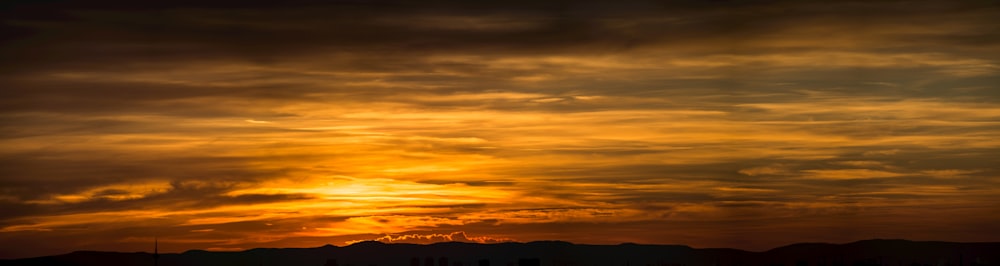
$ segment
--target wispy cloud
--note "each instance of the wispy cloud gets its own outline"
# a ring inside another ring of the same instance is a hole
[[[345,242],[348,244],[352,244],[365,241],[375,241],[391,243],[420,243],[453,242],[451,241],[460,242],[489,243],[513,242],[513,239],[505,238],[497,238],[486,236],[469,237],[464,231],[460,231],[447,234],[410,234],[388,235],[369,240],[354,240]]]

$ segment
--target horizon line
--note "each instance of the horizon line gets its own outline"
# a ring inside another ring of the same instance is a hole
[[[872,238],[840,243],[822,242],[798,242],[777,246],[769,249],[758,251],[726,247],[694,247],[684,244],[657,244],[626,242],[615,244],[598,244],[578,243],[562,240],[539,240],[523,242],[515,241],[511,241],[488,243],[483,243],[468,241],[445,241],[429,243],[387,242],[372,240],[365,240],[342,246],[334,245],[329,243],[321,246],[307,247],[257,247],[238,250],[217,250],[191,249],[180,252],[157,253],[160,255],[179,255],[187,253],[196,252],[229,253],[240,253],[255,250],[279,250],[302,249],[314,249],[330,247],[342,248],[346,248],[358,245],[376,244],[387,245],[404,245],[427,246],[446,244],[495,245],[516,244],[549,243],[562,243],[571,245],[588,246],[619,246],[626,245],[649,246],[666,246],[683,247],[696,250],[726,249],[754,253],[765,253],[782,248],[798,245],[809,244],[832,245],[848,245],[862,242],[877,241],[899,241],[915,243],[944,243],[967,244],[1000,244],[1000,240],[994,241],[978,241],[967,242],[932,240],[915,240],[896,238]],[[67,255],[77,253],[109,253],[132,254],[154,254],[147,251],[130,252],[101,250],[77,250],[66,253],[31,257],[11,258],[0,258],[0,261],[6,261],[50,257]]]

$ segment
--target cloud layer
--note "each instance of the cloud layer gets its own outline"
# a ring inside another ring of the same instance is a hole
[[[485,242],[554,239],[585,243],[679,243],[702,247],[733,247],[759,250],[798,241],[840,242],[873,237],[963,241],[994,241],[999,237],[1000,153],[1000,33],[991,20],[1000,14],[1000,7],[991,2],[917,2],[697,1],[606,3],[586,1],[534,3],[410,3],[387,1],[300,2],[292,4],[176,2],[138,6],[116,1],[31,3],[4,3],[0,58],[0,210],[0,257],[38,256],[80,249],[142,250],[157,235],[164,250],[340,245],[364,239],[395,242],[460,241]]]

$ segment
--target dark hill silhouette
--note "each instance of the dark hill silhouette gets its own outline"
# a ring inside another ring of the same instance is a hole
[[[349,266],[425,266],[429,263],[434,266],[481,266],[486,263],[490,266],[796,266],[963,266],[1000,265],[1000,242],[978,243],[920,242],[901,240],[866,240],[846,244],[804,243],[789,245],[762,252],[752,252],[734,249],[717,248],[697,249],[681,245],[648,245],[631,243],[616,245],[586,245],[557,241],[545,241],[522,243],[483,244],[451,242],[426,245],[410,244],[386,244],[378,242],[362,242],[344,247],[328,245],[315,248],[259,248],[238,252],[216,252],[193,250],[177,254],[159,254],[158,266],[189,265],[258,265],[319,266],[326,265]],[[80,251],[62,255],[0,261],[0,265],[154,265],[154,254],[86,251]]]

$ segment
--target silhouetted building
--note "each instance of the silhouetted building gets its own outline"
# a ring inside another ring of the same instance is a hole
[[[336,259],[327,259],[325,264],[323,265],[326,266],[339,266],[339,265]]]
[[[451,266],[448,263],[448,258],[446,257],[440,257],[438,261],[438,265],[441,266]]]
[[[435,266],[434,263],[434,258],[432,257],[426,257],[425,260],[425,266]]]
[[[420,259],[417,257],[412,257],[410,261],[410,266],[420,266]]]
[[[490,266],[490,260],[488,259],[482,259],[478,261],[478,266]]]
[[[464,266],[464,264],[463,263],[459,261],[456,261],[452,263],[452,266]]]
[[[518,260],[518,266],[541,266],[540,259],[538,258],[522,258]]]

